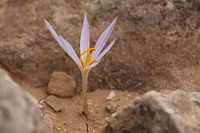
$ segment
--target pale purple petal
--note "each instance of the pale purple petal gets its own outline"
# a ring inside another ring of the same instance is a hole
[[[45,20],[44,21],[48,29],[53,36],[56,40],[58,43],[70,57],[77,63],[80,68],[81,65],[79,59],[76,54],[74,50],[70,44],[61,36],[59,35],[58,37],[58,35],[50,24]]]
[[[80,54],[86,50],[87,50],[90,44],[90,42],[89,38],[90,40],[89,35],[89,27],[88,20],[86,14],[85,14],[84,18],[83,25],[81,33],[80,44]],[[85,61],[86,55],[85,53],[82,57],[83,61]]]
[[[69,43],[69,42],[65,40],[62,36],[59,35],[59,38],[61,42],[61,45],[60,45],[65,51],[73,60],[75,62],[76,62],[79,67],[82,67],[79,59],[76,53],[72,47]]]
[[[49,23],[47,23],[49,22],[44,19],[45,24],[50,32],[58,43],[60,44],[59,39],[57,34],[53,28]]]
[[[92,54],[93,54],[93,59],[95,60],[98,56],[102,50],[110,36],[114,28],[115,24],[117,20],[117,18],[115,18],[105,31],[104,31],[98,40],[95,46],[95,49]]]
[[[98,64],[99,64],[100,60],[101,59],[98,60],[94,63],[86,67],[85,69],[90,69],[94,67]]]
[[[99,54],[98,59],[100,59],[111,49],[114,44],[116,39],[114,39],[103,51],[101,54],[100,52],[100,56]]]
[[[86,69],[90,69],[96,66],[100,61],[103,56],[111,49],[114,44],[116,40],[115,38],[106,48],[107,49],[104,49],[102,53],[97,57],[97,61],[91,65],[90,64],[87,68],[86,66]]]

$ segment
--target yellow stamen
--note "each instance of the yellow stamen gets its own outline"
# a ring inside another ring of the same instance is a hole
[[[94,64],[92,63],[96,62],[96,60],[92,60],[94,61],[91,61],[89,65]]]
[[[94,61],[91,61],[92,55],[91,56],[91,51],[95,49],[96,48],[90,48],[90,46],[88,46],[88,49],[84,51],[80,54],[80,61],[82,64],[83,68],[88,66],[94,63],[96,61],[92,60]],[[86,54],[87,53],[85,62],[83,62],[82,57],[85,53]]]
[[[89,46],[89,48],[80,54],[80,57],[86,53],[91,53],[89,52],[96,49],[94,48],[90,48]]]

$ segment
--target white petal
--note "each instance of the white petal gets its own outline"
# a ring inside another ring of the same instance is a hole
[[[105,31],[104,31],[98,40],[95,46],[95,49],[92,54],[93,54],[93,59],[95,60],[98,56],[102,50],[111,34],[114,28],[115,24],[117,20],[117,18],[115,18]]]
[[[57,34],[53,28],[48,22],[49,21],[44,20],[45,24],[50,32],[59,44],[60,44],[59,39]]]
[[[99,54],[98,59],[100,59],[111,49],[114,44],[116,39],[114,39],[106,48],[106,50],[105,48],[101,54],[100,52],[100,56]]]
[[[65,53],[66,51],[68,55],[72,58],[74,62],[76,62],[79,67],[82,67],[78,57],[76,53],[72,47],[69,43],[69,42],[65,40],[62,36],[59,35],[59,38],[61,42],[61,45],[60,45],[65,51]]]
[[[86,15],[85,13],[83,24],[81,35],[80,42],[80,54],[86,50],[87,50],[90,43],[89,32],[89,27],[88,20]],[[86,54],[85,53],[82,57],[82,58],[84,62],[86,58]]]

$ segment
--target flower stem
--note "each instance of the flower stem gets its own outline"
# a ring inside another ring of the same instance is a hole
[[[83,70],[81,74],[82,74],[82,94],[84,103],[83,107],[83,111],[85,114],[86,116],[88,113],[88,109],[87,96],[87,92],[88,80],[89,70],[85,69],[87,70]]]

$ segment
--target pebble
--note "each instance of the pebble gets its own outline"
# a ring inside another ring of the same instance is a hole
[[[58,98],[52,95],[48,96],[48,97],[44,99],[45,103],[47,103],[55,112],[59,112],[63,110],[64,106],[63,105],[59,100]]]
[[[108,111],[110,113],[115,113],[117,110],[118,105],[112,102],[109,102],[105,107],[106,111]]]
[[[40,109],[44,109],[46,106],[45,102],[43,101],[45,100],[41,100],[38,105]]]
[[[116,98],[116,93],[112,90],[109,94],[106,99],[108,100],[112,100],[115,96]]]
[[[66,73],[62,72],[53,72],[53,74],[51,76],[50,80],[48,84],[48,87],[46,91],[49,94],[54,95],[60,97],[66,98],[67,97],[73,97],[75,93],[76,83],[75,84],[75,79],[71,76]]]

